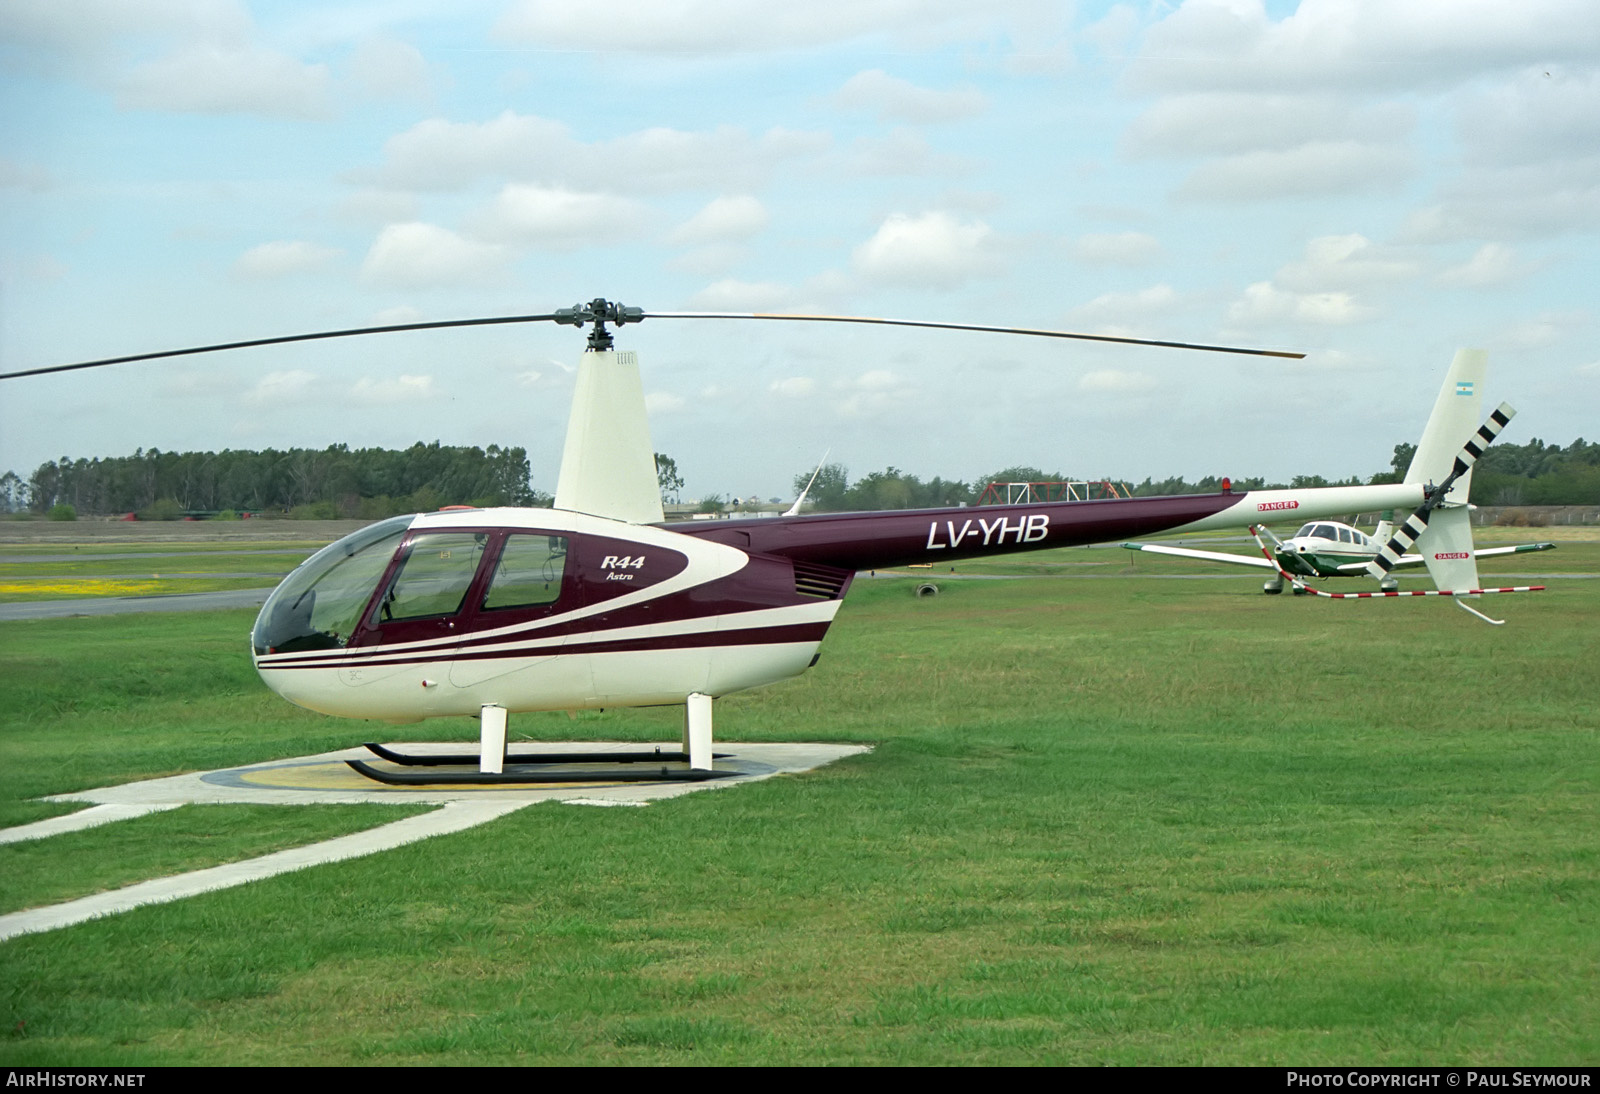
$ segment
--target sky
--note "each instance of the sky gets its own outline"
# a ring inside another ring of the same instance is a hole
[[[617,347],[639,352],[655,448],[676,459],[687,495],[786,496],[826,452],[855,478],[885,468],[969,481],[1017,464],[1086,477],[1363,475],[1386,469],[1395,443],[1415,440],[1456,347],[1489,350],[1488,399],[1518,408],[1506,442],[1600,437],[1600,19],[1591,0],[1201,0],[1148,4],[1022,0],[817,0],[792,8],[735,0],[611,0],[605,6],[526,0],[7,0],[0,8],[0,372],[228,340],[389,323],[547,312],[599,296],[652,310],[800,311],[1038,327],[1306,351],[1303,362],[908,329],[658,319],[621,330]],[[581,337],[569,327],[522,325],[310,343],[0,382],[0,466],[27,477],[42,461],[163,450],[491,443],[528,449],[535,487],[553,492]]]

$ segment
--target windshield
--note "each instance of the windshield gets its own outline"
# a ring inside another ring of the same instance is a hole
[[[345,647],[399,543],[415,517],[407,514],[369,526],[322,549],[291,573],[265,602],[251,635],[256,654]]]

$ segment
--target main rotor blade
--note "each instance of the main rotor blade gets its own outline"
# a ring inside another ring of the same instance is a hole
[[[768,313],[706,312],[662,312],[646,311],[645,318],[689,318],[744,319],[863,324],[994,333],[1007,333],[1041,337],[1131,345],[1296,359],[1304,359],[1305,353],[1115,336],[1006,326],[906,320],[870,317]]]
[[[641,309],[606,308],[607,302],[597,299],[589,309],[582,306],[546,314],[477,318],[355,328],[229,342],[0,373],[0,380],[4,380],[120,364],[255,347],[384,333],[552,321],[580,326],[590,322],[622,324],[649,318],[700,318],[845,323],[1012,334],[1061,339],[1295,359],[1304,359],[1304,353],[994,325],[905,320],[869,317],[763,313],[709,312],[645,312]]]
[[[558,316],[553,314],[496,317],[403,324],[337,330],[223,343],[173,350],[123,356],[62,365],[43,367],[0,374],[0,380],[85,369],[118,364],[262,346],[363,335],[435,329],[552,321]]]

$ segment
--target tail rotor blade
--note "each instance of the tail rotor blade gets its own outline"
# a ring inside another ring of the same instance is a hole
[[[1387,576],[1398,561],[1415,543],[1427,527],[1431,513],[1444,499],[1457,479],[1471,469],[1487,448],[1499,435],[1517,412],[1508,404],[1503,402],[1466,443],[1454,462],[1451,472],[1441,484],[1429,487],[1423,502],[1396,530],[1367,568],[1370,575],[1381,580]]]

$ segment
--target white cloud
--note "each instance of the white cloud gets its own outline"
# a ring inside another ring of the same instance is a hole
[[[936,153],[921,134],[905,128],[897,128],[885,135],[859,137],[850,144],[847,170],[860,175],[891,177],[948,175],[971,171],[972,161],[954,156]]]
[[[1146,61],[1129,69],[1133,86],[1148,90],[1334,88],[1365,93],[1396,88],[1426,88],[1524,64],[1591,58],[1600,44],[1600,25],[1588,0],[1526,0],[1512,5],[1498,0],[1304,0],[1280,20],[1271,19],[1262,0],[1189,0],[1148,30],[1139,54]]]
[[[298,405],[309,401],[314,394],[312,387],[316,379],[314,374],[305,370],[274,371],[261,378],[242,400],[249,405],[260,407],[272,407]]]
[[[1157,385],[1154,378],[1141,373],[1114,369],[1090,371],[1079,380],[1080,389],[1087,392],[1126,394],[1138,394],[1153,390]]]
[[[626,189],[633,192],[659,192],[698,188],[722,191],[753,188],[765,180],[778,165],[820,154],[831,144],[828,135],[773,128],[757,136],[732,125],[696,132],[654,127],[588,145],[573,138],[564,124],[540,117],[507,111],[486,122],[451,122],[430,118],[387,140],[380,169],[358,174],[391,189],[456,190],[488,177],[583,189]]]
[[[1318,141],[1281,151],[1257,151],[1222,158],[1200,165],[1179,188],[1180,197],[1211,201],[1256,201],[1271,198],[1353,193],[1395,189],[1414,172],[1413,160],[1409,151],[1393,146],[1365,144],[1351,141]]]
[[[807,377],[789,377],[784,379],[772,381],[768,389],[775,394],[788,398],[801,398],[811,395],[815,390],[816,385],[814,379]]]
[[[1114,4],[1100,20],[1081,30],[1077,35],[1080,39],[1096,46],[1104,56],[1120,61],[1132,45],[1139,29],[1139,14],[1133,7],[1125,4]]]
[[[1359,322],[1377,314],[1378,308],[1362,299],[1362,293],[1375,293],[1393,285],[1413,280],[1421,273],[1421,264],[1406,251],[1376,245],[1358,233],[1317,237],[1308,242],[1301,258],[1282,265],[1271,280],[1251,284],[1229,308],[1229,322],[1246,326],[1292,322],[1326,325],[1344,325]]]
[[[842,418],[869,418],[902,411],[915,394],[914,389],[903,379],[889,370],[873,368],[852,379],[840,381],[834,385],[835,395],[834,409]]]
[[[423,322],[423,315],[417,308],[407,305],[402,305],[381,310],[373,316],[372,326],[395,326]]]
[[[253,114],[301,119],[320,119],[331,115],[329,71],[324,64],[306,65],[287,55],[256,46],[196,42],[155,61],[138,66],[116,80],[118,104],[126,109],[215,114]]]
[[[361,189],[347,196],[338,204],[338,211],[341,216],[363,224],[378,225],[405,222],[417,219],[419,212],[419,206],[415,196],[397,191],[370,189]]]
[[[556,164],[574,144],[564,124],[532,115],[520,115],[508,110],[493,119],[479,123],[459,123],[436,119],[424,120],[385,142],[380,181],[388,187],[399,189],[444,190],[461,188],[482,177],[526,178],[557,175]]]
[[[576,192],[565,189],[513,183],[503,187],[491,207],[473,220],[477,234],[490,239],[507,239],[537,247],[566,250],[627,239],[637,233],[648,218],[647,210],[636,202],[606,194]]]
[[[1055,20],[1033,0],[994,0],[979,7],[963,0],[818,0],[802,5],[753,4],[743,0],[610,0],[603,29],[606,49],[671,54],[743,54],[804,48],[849,41],[866,35],[885,34],[925,46],[937,42],[969,44],[992,37],[996,18],[1008,24],[1009,39],[1025,50],[1037,35],[1056,33]],[[545,49],[595,49],[596,26],[591,8],[552,0],[519,0],[508,9],[494,29],[496,36]]]
[[[981,221],[961,222],[946,212],[929,212],[917,218],[898,213],[889,216],[870,239],[856,248],[851,259],[854,269],[865,278],[880,283],[949,289],[993,271],[995,264],[995,241],[989,227]]]
[[[645,405],[647,414],[669,414],[679,410],[688,404],[683,397],[674,394],[663,392],[651,392],[645,396]]]
[[[1461,97],[1456,107],[1457,127],[1465,156],[1473,166],[1512,167],[1555,159],[1590,158],[1600,146],[1600,68],[1569,69],[1559,65],[1541,64],[1488,87],[1475,88]]]
[[[387,37],[364,38],[358,44],[349,62],[350,76],[368,94],[375,97],[420,102],[427,102],[433,94],[428,65],[421,52],[411,44]]]
[[[235,276],[248,279],[273,278],[314,271],[326,267],[335,259],[344,253],[340,250],[304,241],[274,241],[259,245],[245,252],[235,263],[233,269]]]
[[[1591,317],[1583,311],[1569,311],[1563,312],[1548,310],[1513,326],[1507,330],[1500,340],[1521,347],[1540,347],[1556,344],[1568,338],[1573,332],[1584,329],[1589,325]]]
[[[503,247],[470,241],[445,228],[426,223],[393,224],[382,230],[367,254],[361,270],[362,279],[380,285],[415,288],[480,283],[498,279],[509,256]]]
[[[1088,234],[1078,238],[1073,245],[1074,256],[1080,261],[1094,265],[1111,266],[1138,266],[1148,264],[1161,255],[1160,243],[1148,234],[1136,232],[1118,233]]]
[[[104,62],[116,42],[134,35],[153,36],[183,35],[195,39],[239,42],[249,37],[254,31],[248,12],[235,0],[76,0],[69,4],[54,0],[9,0],[0,11],[0,38],[23,43],[31,49]]]
[[[1099,333],[1114,333],[1128,330],[1128,324],[1139,326],[1152,317],[1168,315],[1180,302],[1179,296],[1170,285],[1159,284],[1139,291],[1107,293],[1073,309],[1069,314],[1070,321],[1076,326],[1088,327]]]
[[[1292,290],[1302,292],[1364,288],[1413,278],[1420,272],[1420,264],[1406,253],[1376,245],[1360,234],[1316,237],[1308,242],[1303,257],[1282,267],[1274,277],[1274,284]]]
[[[717,244],[694,249],[675,256],[666,263],[667,268],[700,277],[714,277],[725,274],[747,258],[750,250],[746,247],[729,244]]]
[[[691,189],[755,188],[767,180],[777,166],[799,159],[811,158],[827,150],[831,142],[827,134],[774,128],[754,137],[740,127],[723,125],[709,131],[691,132],[657,126],[586,148],[576,167],[597,186],[611,180],[630,182],[636,190],[658,192]]]
[[[1502,284],[1518,278],[1531,271],[1532,266],[1519,262],[1511,249],[1500,244],[1490,243],[1480,247],[1467,262],[1444,270],[1437,278],[1440,284],[1450,287],[1479,288]]]
[[[1558,236],[1600,230],[1600,153],[1586,159],[1473,172],[1443,189],[1440,200],[1411,214],[1398,236],[1406,242],[1434,243],[1473,240]]]
[[[864,70],[851,78],[833,95],[833,103],[842,109],[868,111],[882,119],[919,124],[953,121],[978,115],[988,109],[989,100],[982,92],[971,86],[942,91],[921,87],[906,80],[891,76],[880,69]]]
[[[727,279],[716,282],[691,296],[691,303],[696,310],[769,312],[783,310],[792,299],[792,290],[780,284],[767,282],[749,282]]]
[[[432,375],[403,374],[395,378],[378,380],[365,376],[349,389],[347,397],[352,404],[364,406],[388,406],[406,403],[435,402],[442,398],[442,394],[435,384]]]
[[[870,370],[856,378],[853,382],[855,387],[864,391],[881,391],[893,389],[901,386],[902,382],[892,371],[880,370]]]
[[[0,156],[0,189],[20,189],[35,192],[42,192],[51,188],[54,182],[48,171],[36,164],[16,162]]]
[[[1277,288],[1270,282],[1257,282],[1247,287],[1242,296],[1229,308],[1228,317],[1231,323],[1248,326],[1286,322],[1305,322],[1323,325],[1344,325],[1360,321],[1375,313],[1375,309],[1359,303],[1352,294],[1345,292],[1300,293]]]
[[[667,242],[678,245],[700,245],[747,240],[758,234],[767,227],[770,219],[766,209],[757,198],[747,195],[724,195],[714,199],[668,235]]]
[[[54,256],[47,253],[37,253],[29,255],[15,254],[0,256],[0,280],[25,280],[37,282],[56,281],[70,272],[71,267]]]
[[[1313,142],[1345,142],[1385,145],[1404,140],[1416,126],[1415,109],[1406,103],[1383,103],[1361,107],[1333,94],[1288,94],[1210,92],[1162,97],[1129,126],[1122,139],[1123,152],[1133,157],[1227,155],[1258,151],[1289,151]]]

